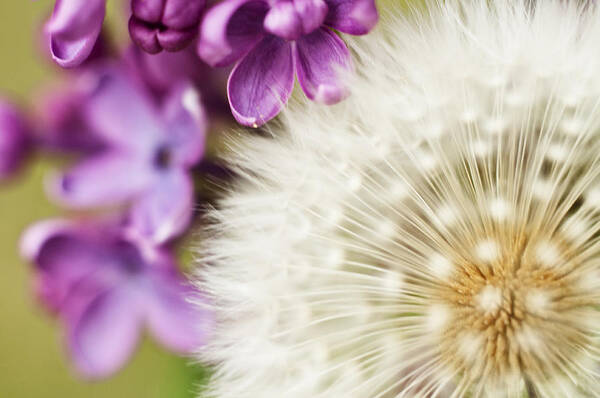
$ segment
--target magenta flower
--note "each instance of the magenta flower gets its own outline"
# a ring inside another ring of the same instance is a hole
[[[163,249],[146,246],[142,248],[123,236],[122,231],[116,224],[76,222],[56,220],[36,224],[25,233],[22,242],[23,255],[35,264],[37,294],[43,303],[65,323],[67,345],[77,370],[83,375],[90,378],[100,378],[109,376],[121,368],[133,353],[143,328],[147,326],[152,336],[173,351],[186,354],[199,347],[204,341],[212,319],[209,312],[201,310],[187,300],[203,301],[177,272],[174,260],[168,252]]]
[[[179,51],[185,47],[195,38],[200,17],[205,5],[206,0],[131,0],[132,15],[129,21],[129,30],[132,40],[148,53],[154,54],[163,50],[172,51]]]
[[[0,181],[13,175],[22,163],[30,148],[30,133],[24,118],[15,107],[0,99]]]
[[[100,33],[105,14],[105,0],[56,0],[54,11],[46,27],[49,38],[52,57],[61,67],[75,67],[85,61],[92,51]]]
[[[367,34],[379,20],[374,0],[224,0],[209,10],[204,17],[197,50],[202,59],[213,66],[223,66],[238,61],[229,78],[228,91],[230,106],[235,117],[242,124],[252,126],[262,124],[274,117],[288,100],[293,88],[296,72],[301,88],[310,99],[328,104],[340,101],[348,93],[338,75],[340,71],[351,68],[350,54],[345,44],[331,29],[354,35]]]
[[[97,79],[97,87],[82,106],[87,125],[104,141],[105,149],[93,154],[65,173],[52,186],[54,195],[66,205],[82,208],[130,203],[130,218],[132,230],[156,243],[162,243],[181,233],[188,226],[193,210],[193,184],[189,171],[201,158],[204,148],[206,119],[197,92],[190,85],[179,85],[173,89],[160,108],[125,75],[115,70],[110,70]]]

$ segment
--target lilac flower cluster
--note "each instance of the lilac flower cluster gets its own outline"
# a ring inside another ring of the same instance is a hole
[[[347,93],[343,80],[344,71],[353,69],[350,52],[336,31],[352,35],[367,34],[377,22],[378,16],[374,0],[222,0],[206,9],[206,0],[131,0],[131,14],[128,27],[132,40],[146,52],[153,54],[163,51],[183,51],[192,41],[197,40],[197,55],[213,67],[235,64],[227,84],[229,102],[234,118],[243,125],[257,127],[276,116],[289,99],[292,92],[296,74],[302,89],[310,99],[327,104],[333,104],[343,99]],[[52,56],[59,65],[69,67],[80,65],[90,54],[100,34],[105,14],[105,0],[57,0],[53,14],[47,25]]]
[[[54,10],[43,31],[54,61],[63,68],[63,81],[37,97],[35,106],[26,113],[11,103],[0,101],[0,182],[14,175],[32,151],[69,156],[69,165],[48,179],[48,195],[74,214],[67,218],[38,222],[23,233],[21,254],[34,265],[35,289],[39,300],[64,324],[66,344],[78,373],[89,378],[104,378],[119,370],[131,356],[143,330],[174,352],[185,354],[206,342],[213,319],[203,296],[194,292],[179,269],[173,248],[188,231],[196,209],[202,205],[199,193],[206,164],[206,138],[211,124],[221,125],[233,122],[231,115],[242,125],[257,127],[275,117],[291,97],[296,77],[307,98],[326,104],[339,103],[347,94],[343,76],[353,69],[350,52],[338,32],[359,36],[372,30],[378,18],[374,0],[221,0],[207,4],[207,0],[130,0],[128,28],[133,45],[122,52],[102,29],[106,11],[105,0],[56,0]]]
[[[101,378],[109,376],[121,368],[132,354],[144,328],[158,341],[176,353],[187,354],[205,342],[212,320],[211,312],[196,308],[206,300],[195,293],[180,271],[173,251],[177,241],[188,229],[197,203],[194,180],[202,177],[194,170],[203,160],[209,118],[201,99],[204,90],[197,72],[182,67],[178,61],[187,57],[183,51],[175,57],[159,54],[151,58],[131,47],[119,57],[109,52],[103,53],[83,66],[65,74],[63,83],[55,86],[39,97],[37,105],[27,118],[17,107],[4,102],[0,103],[0,177],[5,179],[12,175],[32,149],[42,152],[65,154],[75,158],[73,164],[52,177],[47,184],[51,198],[80,214],[71,218],[43,221],[32,226],[23,234],[21,252],[34,265],[35,287],[38,299],[65,324],[66,343],[76,369],[85,378]],[[219,100],[213,93],[213,103]]]

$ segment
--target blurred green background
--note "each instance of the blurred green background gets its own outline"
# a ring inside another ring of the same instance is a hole
[[[17,247],[20,233],[28,225],[35,221],[60,214],[60,210],[48,202],[43,192],[43,177],[55,167],[53,160],[36,157],[18,178],[0,188],[0,397],[15,398],[60,397],[103,398],[137,397],[154,398],[160,397],[179,398],[193,397],[203,373],[186,360],[172,355],[145,338],[138,351],[126,368],[114,377],[105,381],[89,383],[78,380],[65,354],[60,325],[38,305],[31,293],[31,274],[29,266],[18,257]],[[0,0],[0,94],[24,106],[46,82],[51,81],[58,72],[41,54],[39,35],[42,23],[52,9],[54,1]],[[109,25],[115,26],[116,13],[114,1],[109,1]],[[121,30],[125,24],[119,23]]]

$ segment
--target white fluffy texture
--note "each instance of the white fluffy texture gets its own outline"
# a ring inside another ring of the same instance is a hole
[[[339,106],[296,105],[287,110],[282,128],[274,128],[274,137],[234,138],[230,163],[242,176],[212,216],[198,274],[199,286],[212,297],[218,321],[213,340],[200,354],[201,360],[217,365],[208,395],[223,398],[393,397],[534,396],[542,397],[599,396],[598,359],[600,264],[600,15],[594,6],[584,11],[557,1],[539,1],[534,14],[522,1],[472,1],[431,5],[425,13],[381,22],[378,32],[356,42],[360,77],[352,82],[353,95]],[[495,320],[507,292],[514,294],[525,314],[508,314],[511,324],[492,341],[474,325],[484,317]],[[491,283],[463,298],[472,304],[462,307],[461,291],[449,282],[463,280],[472,268]],[[521,280],[518,272],[502,280],[508,261],[523,263],[528,273]],[[559,286],[530,277],[535,272],[548,272]]]

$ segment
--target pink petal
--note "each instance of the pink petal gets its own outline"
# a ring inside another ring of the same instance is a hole
[[[193,185],[189,176],[183,171],[175,170],[162,175],[149,190],[144,192],[134,204],[131,211],[131,225],[133,229],[132,233],[140,235],[149,239],[156,244],[161,244],[178,235],[189,225],[193,210]]]
[[[296,42],[296,67],[300,84],[307,97],[321,103],[332,104],[338,102],[347,96],[348,91],[344,84],[344,74],[352,69],[350,54],[344,42],[332,31],[326,28],[322,28],[309,35],[304,36]]]
[[[326,0],[329,10],[325,22],[325,24],[344,33],[355,35],[362,35],[368,33],[376,24],[379,18],[377,9],[374,0]]]
[[[74,67],[79,65],[89,56],[100,33],[105,14],[105,0],[57,0],[53,14],[47,26],[47,30],[50,37],[50,45],[53,58],[58,64],[64,67]]]
[[[268,3],[260,0],[226,0],[217,4],[207,11],[203,19],[200,30],[200,36],[197,49],[199,56],[207,63],[212,66],[224,66],[236,61],[253,48],[259,42],[263,35],[262,21],[268,10]]]
[[[294,83],[294,66],[291,47],[289,43],[275,36],[267,36],[233,69],[228,82],[228,95],[231,108],[234,116],[238,122],[244,125],[256,127],[263,124],[277,115],[280,110],[287,102],[292,92]]]
[[[139,337],[142,317],[136,308],[137,304],[124,289],[112,289],[98,296],[77,314],[68,314],[66,318],[69,324],[68,337],[68,345],[76,367],[79,372],[88,378],[102,378],[107,377],[119,370],[133,353]]]

